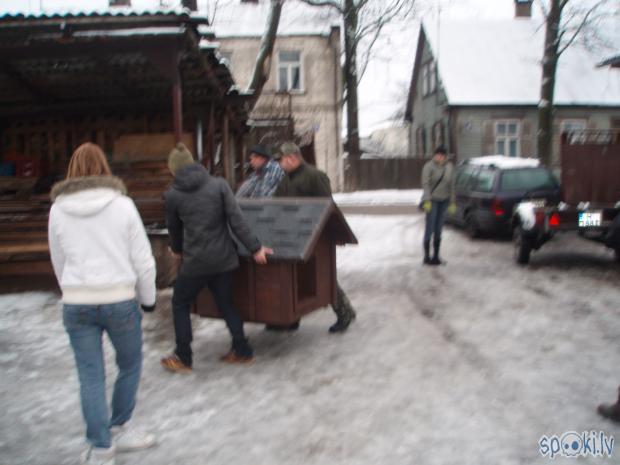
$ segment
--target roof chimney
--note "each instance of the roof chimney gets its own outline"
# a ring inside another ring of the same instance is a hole
[[[197,11],[197,0],[182,0],[182,5],[183,7],[188,9],[191,11]]]
[[[109,0],[109,6],[112,7],[131,7],[131,0]]]
[[[515,18],[530,18],[532,15],[532,6],[533,0],[515,0]]]

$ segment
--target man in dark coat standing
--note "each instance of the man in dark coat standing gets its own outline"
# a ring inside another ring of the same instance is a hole
[[[251,231],[244,219],[230,187],[224,179],[211,176],[201,164],[195,162],[191,154],[183,144],[177,144],[168,157],[168,165],[174,176],[172,188],[165,193],[166,222],[169,234],[171,251],[181,262],[172,297],[173,316],[176,339],[176,348],[174,354],[161,360],[162,366],[170,371],[184,373],[191,371],[192,362],[190,309],[198,294],[205,286],[209,288],[219,311],[222,315],[232,336],[232,349],[221,360],[231,363],[248,363],[254,360],[253,351],[244,333],[242,320],[233,304],[233,272],[239,265],[237,250],[228,227],[252,254],[256,263],[265,264],[271,249],[265,248]]]
[[[280,153],[276,155],[281,167],[285,171],[286,175],[282,180],[275,192],[274,197],[331,197],[332,195],[329,179],[326,174],[305,162],[297,145],[293,143],[286,143],[281,146]],[[337,301],[333,308],[338,320],[328,330],[332,333],[341,333],[346,331],[352,321],[356,318],[356,314],[346,294],[338,283],[337,288]],[[290,329],[296,329],[298,322],[295,327]]]

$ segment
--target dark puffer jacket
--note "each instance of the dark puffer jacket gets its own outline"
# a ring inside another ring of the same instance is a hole
[[[198,163],[181,168],[176,172],[174,182],[171,189],[165,193],[166,219],[172,250],[176,253],[182,253],[183,259],[180,274],[194,276],[220,273],[236,269],[239,264],[237,250],[229,230],[253,253],[260,249],[261,244],[245,221],[231,189],[224,179],[211,176],[203,166]]]

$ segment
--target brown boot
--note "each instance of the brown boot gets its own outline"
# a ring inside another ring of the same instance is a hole
[[[160,360],[160,363],[165,369],[174,373],[184,374],[188,374],[192,372],[192,367],[184,363],[180,360],[176,354],[172,354],[172,355],[165,357]]]
[[[252,355],[248,356],[244,356],[237,354],[232,348],[228,353],[220,358],[221,361],[226,363],[233,364],[242,364],[249,365],[255,363],[255,357]]]
[[[619,396],[618,401],[614,404],[602,404],[598,406],[598,413],[604,417],[609,419],[615,422],[620,422],[620,387],[619,389]]]

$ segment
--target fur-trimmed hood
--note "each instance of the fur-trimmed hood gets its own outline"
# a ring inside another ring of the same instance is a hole
[[[115,199],[127,193],[126,188],[122,180],[114,176],[88,176],[68,179],[55,184],[51,192],[51,200],[61,209],[68,214],[76,216],[89,216],[99,212]]]

